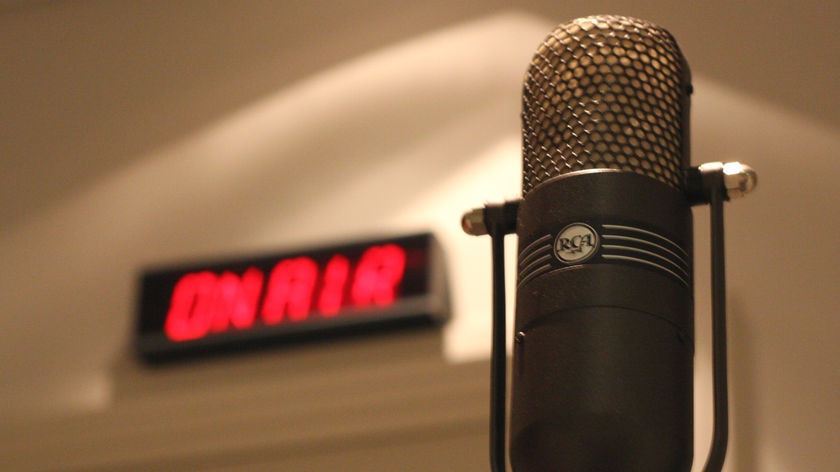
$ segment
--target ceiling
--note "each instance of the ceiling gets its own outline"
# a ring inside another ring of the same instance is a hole
[[[106,174],[253,101],[331,65],[428,30],[505,9],[517,9],[560,21],[595,13],[617,13],[644,18],[664,26],[675,35],[695,72],[766,102],[770,102],[813,121],[815,126],[840,127],[837,86],[840,72],[836,26],[840,21],[840,2],[747,1],[743,2],[704,1],[679,4],[663,0],[640,2],[626,0],[590,1],[584,6],[545,0],[462,2],[437,1],[398,3],[382,0],[283,2],[248,0],[237,2],[183,0],[150,3],[133,1],[7,0],[0,2],[0,44],[5,45],[0,68],[0,123],[0,230],[20,223]]]

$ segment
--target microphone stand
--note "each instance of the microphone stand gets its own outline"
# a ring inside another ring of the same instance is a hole
[[[506,329],[505,267],[504,260],[504,235],[515,233],[519,204],[519,199],[498,204],[488,204],[483,208],[475,209],[465,214],[462,220],[462,226],[465,232],[472,235],[482,235],[487,234],[491,237],[492,255],[492,325],[491,368],[490,422],[490,463],[492,472],[505,472],[507,468],[506,447],[506,372],[507,368]]]
[[[686,180],[686,194],[691,205],[710,204],[712,306],[713,432],[711,446],[703,472],[721,472],[724,463],[728,444],[728,392],[724,223],[723,203],[731,198],[740,197],[753,190],[757,183],[757,175],[750,167],[736,162],[730,163],[714,162],[689,169]],[[463,230],[469,235],[490,235],[492,248],[493,311],[492,321],[490,424],[490,460],[492,472],[505,472],[507,468],[506,447],[506,378],[507,360],[505,343],[506,319],[504,252],[504,235],[515,233],[519,199],[498,204],[488,204],[483,207],[471,210],[464,214],[461,222]]]
[[[728,445],[728,399],[727,344],[724,217],[724,202],[732,198],[741,197],[754,189],[757,183],[757,176],[754,170],[737,162],[726,163],[717,162],[704,164],[689,170],[686,181],[688,189],[687,193],[692,204],[710,204],[712,317],[712,345],[713,387],[713,429],[712,440],[704,472],[718,472],[722,470]]]
[[[726,311],[726,295],[723,204],[726,197],[719,191],[712,191],[710,201],[711,247],[712,320],[712,336],[713,350],[712,354],[713,374],[713,430],[712,441],[704,472],[717,472],[722,470],[728,444],[728,383],[727,360]]]
[[[504,235],[491,232],[493,293],[492,338],[491,356],[490,439],[491,468],[492,472],[506,472],[506,467],[506,371],[507,367],[506,338],[506,306],[504,272]]]

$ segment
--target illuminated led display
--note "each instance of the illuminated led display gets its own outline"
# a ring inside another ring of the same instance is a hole
[[[393,239],[323,248],[280,255],[146,271],[142,276],[135,346],[142,357],[151,360],[210,351],[219,348],[246,348],[259,343],[286,341],[304,336],[314,338],[321,334],[335,334],[345,331],[421,322],[440,322],[448,316],[445,281],[441,258],[433,236],[425,234]]]

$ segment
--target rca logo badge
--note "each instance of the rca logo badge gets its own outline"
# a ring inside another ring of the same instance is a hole
[[[598,235],[594,229],[588,225],[581,223],[574,223],[567,226],[557,235],[554,246],[554,251],[557,258],[563,263],[570,264],[583,262],[596,253],[599,243],[599,239]]]

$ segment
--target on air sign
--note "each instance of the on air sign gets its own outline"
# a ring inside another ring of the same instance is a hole
[[[441,256],[432,235],[424,234],[393,239],[314,249],[295,253],[147,271],[142,277],[135,345],[141,357],[153,360],[179,354],[191,354],[224,347],[248,347],[249,342],[281,341],[302,335],[333,334],[341,329],[370,327],[417,321],[439,322],[449,316]]]

